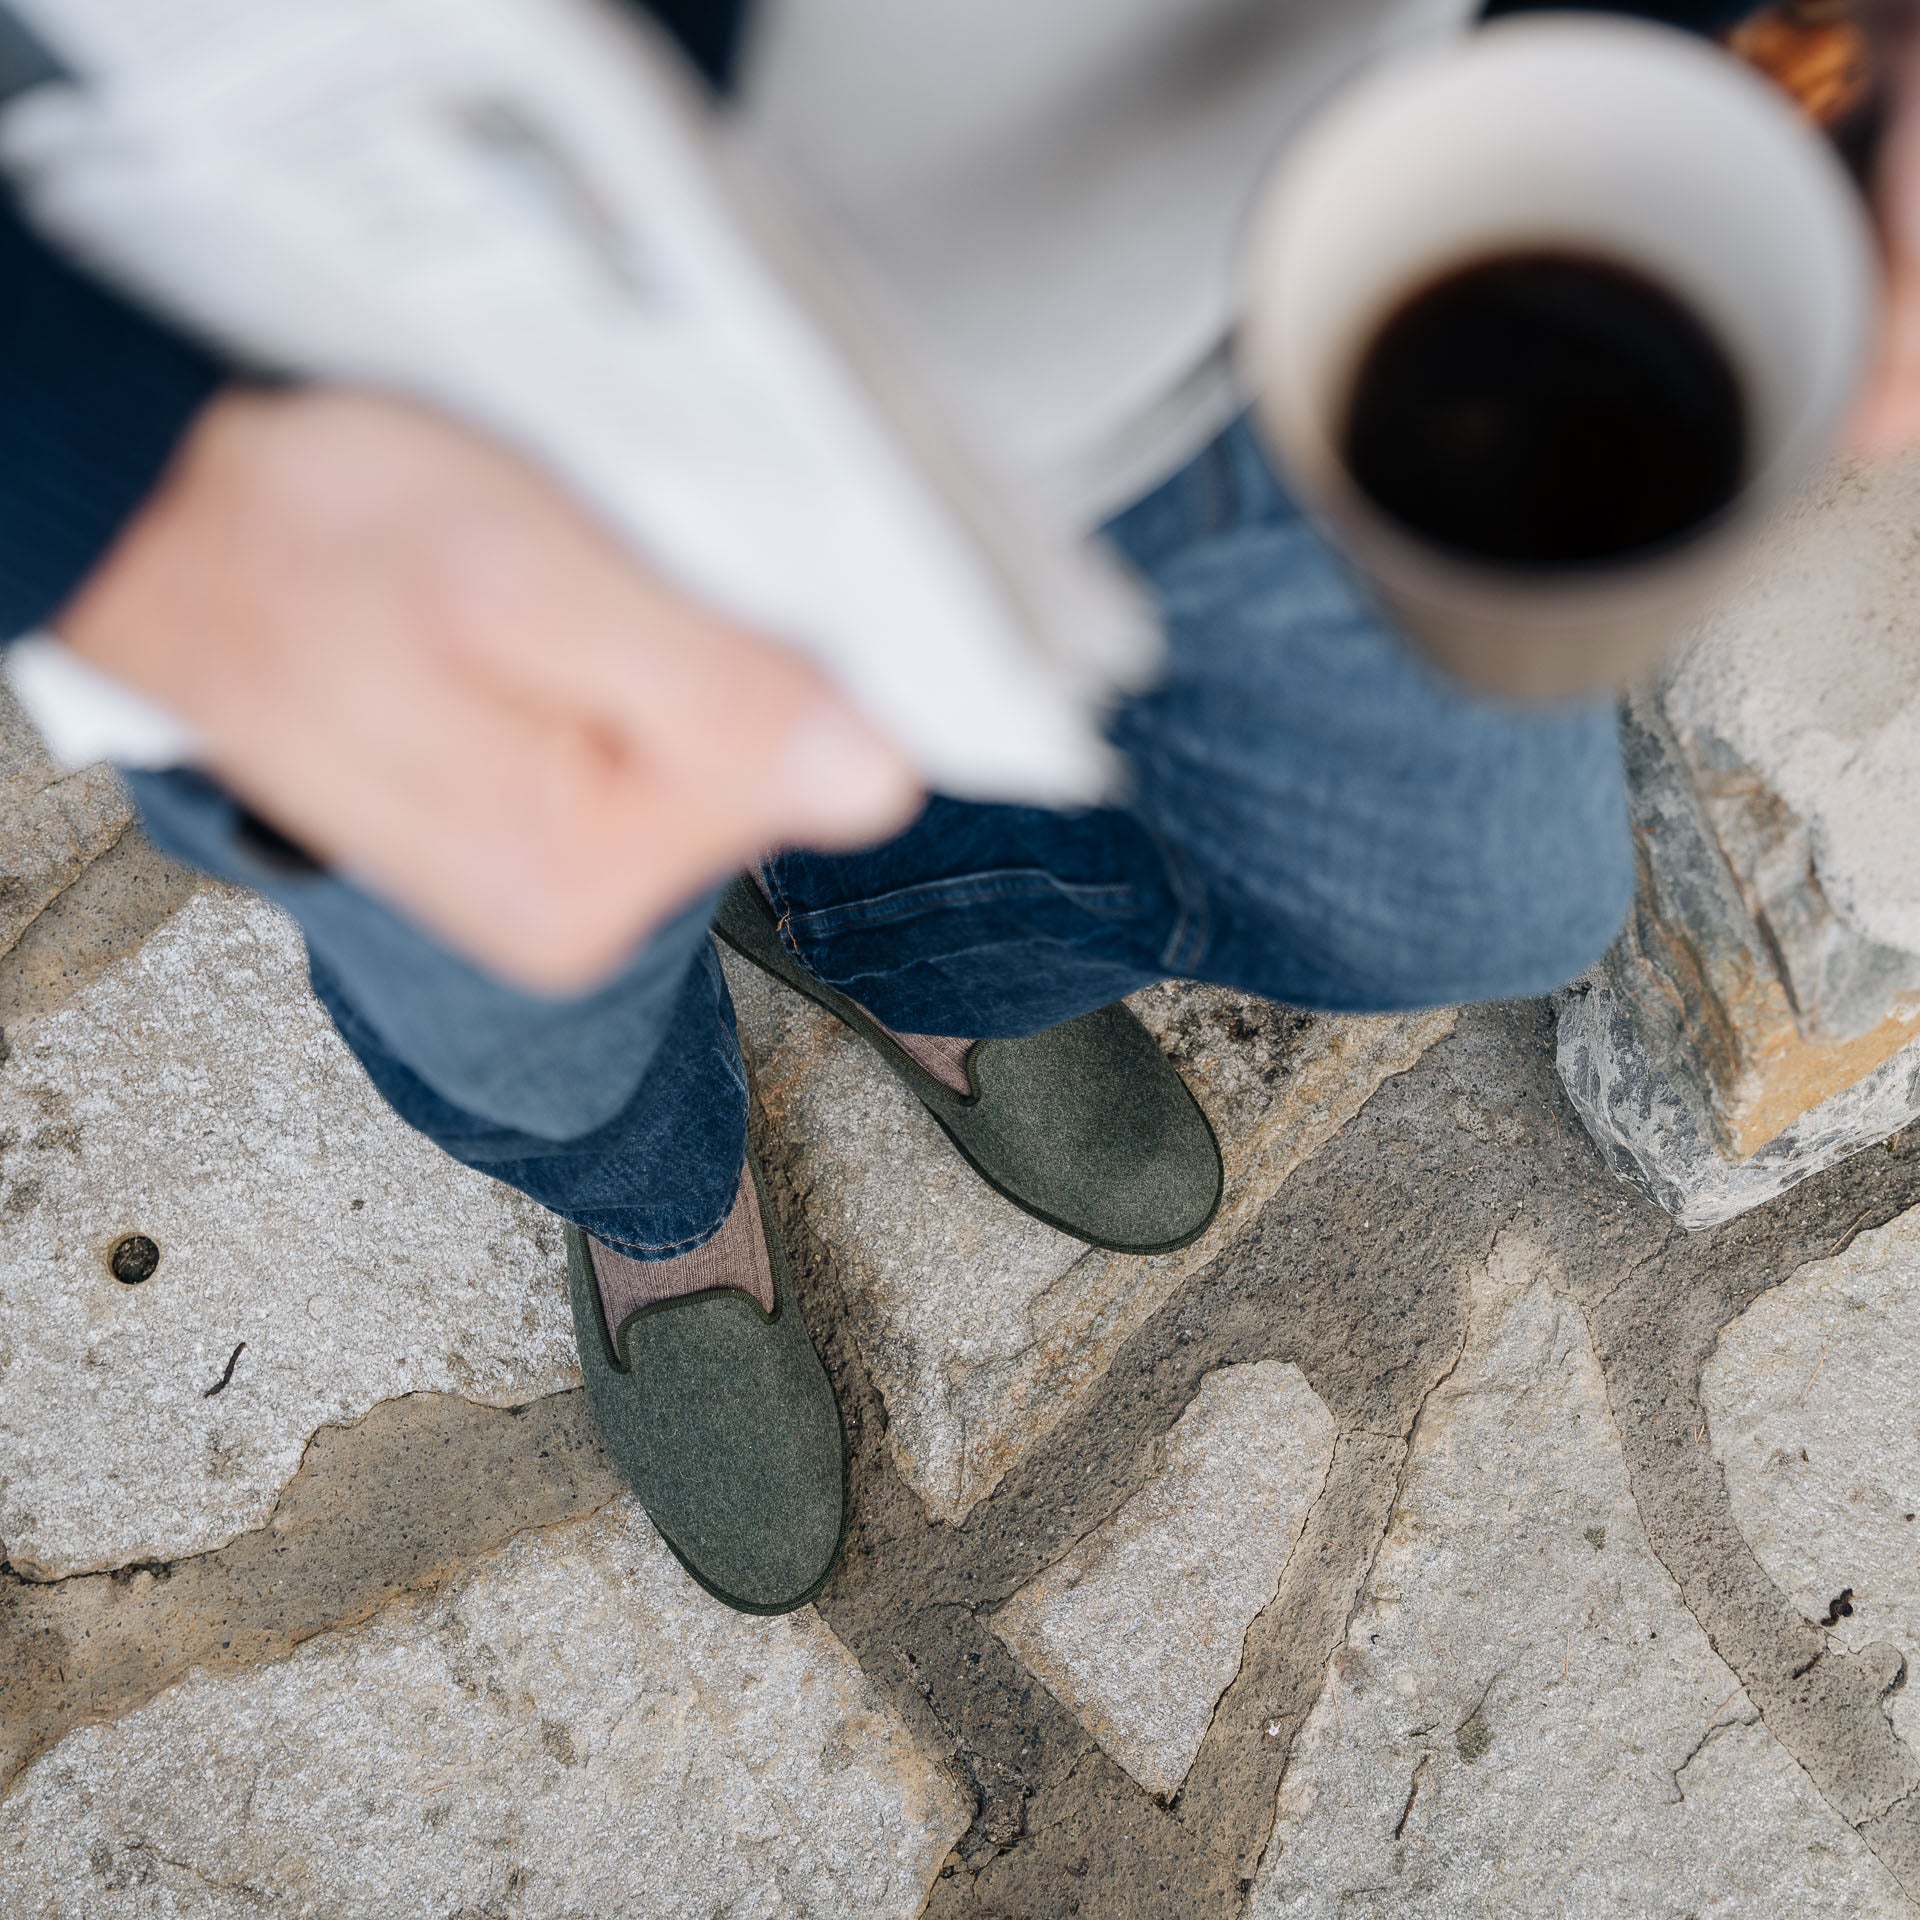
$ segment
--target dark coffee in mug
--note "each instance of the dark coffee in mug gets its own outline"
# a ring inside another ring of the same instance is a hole
[[[1477,560],[1533,569],[1579,568],[1644,557],[1682,541],[1733,503],[1748,475],[1750,432],[1741,380],[1725,349],[1684,301],[1638,271],[1593,255],[1539,250],[1501,253],[1455,269],[1409,296],[1388,317],[1361,358],[1346,417],[1343,449],[1349,473],[1378,508],[1423,539]]]

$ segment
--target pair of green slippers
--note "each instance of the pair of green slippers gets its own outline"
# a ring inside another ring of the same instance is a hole
[[[587,1392],[602,1435],[668,1544],[698,1583],[726,1605],[751,1614],[779,1614],[811,1601],[831,1574],[844,1541],[848,1507],[846,1448],[835,1395],[800,1315],[775,1216],[749,1154],[775,1284],[772,1315],[745,1292],[723,1286],[645,1307],[609,1329],[585,1235],[568,1229],[571,1296]],[[923,1103],[970,1164],[995,1191],[1045,1223],[1094,1245],[1134,1255],[1174,1251],[1202,1233],[1219,1205],[1223,1173],[1216,1140],[1196,1102],[1149,1034],[1123,1005],[1109,1006],[1027,1039],[980,1041],[966,1057],[969,1092],[959,1093],[928,1072],[864,1009],[815,978],[786,950],[772,908],[748,878],[727,890],[714,929],[736,951],[836,1015],[861,1036]]]

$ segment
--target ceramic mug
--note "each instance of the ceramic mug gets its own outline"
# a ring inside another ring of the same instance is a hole
[[[1723,50],[1669,28],[1571,13],[1510,19],[1393,65],[1344,94],[1287,152],[1250,225],[1239,360],[1266,443],[1302,504],[1367,576],[1396,623],[1446,669],[1503,695],[1552,699],[1624,684],[1648,667],[1703,609],[1737,557],[1833,448],[1869,363],[1878,297],[1878,258],[1861,198],[1832,149],[1780,93]],[[1683,300],[1716,338],[1742,385],[1749,451],[1744,483],[1732,503],[1679,542],[1617,562],[1546,570],[1494,563],[1431,543],[1375,506],[1348,474],[1341,447],[1355,377],[1382,324],[1419,290],[1473,262],[1530,250],[1582,254],[1638,271]]]

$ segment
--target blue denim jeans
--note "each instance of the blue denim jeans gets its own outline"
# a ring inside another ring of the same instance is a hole
[[[772,860],[768,875],[796,957],[896,1029],[984,1037],[1034,1033],[1168,975],[1193,977],[1316,1009],[1380,1011],[1546,992],[1585,968],[1614,936],[1631,899],[1632,863],[1612,704],[1519,711],[1443,681],[1388,628],[1271,476],[1253,435],[1239,425],[1106,530],[1158,595],[1170,644],[1163,681],[1119,711],[1112,730],[1133,777],[1125,806],[1067,813],[934,799],[906,833],[852,856],[793,852]],[[703,901],[656,935],[615,980],[579,998],[534,997],[493,980],[336,875],[283,873],[261,857],[232,799],[203,775],[132,776],[151,837],[173,853],[276,899],[304,928],[315,990],[380,1091],[401,1116],[448,1151],[637,1257],[670,1257],[715,1232],[733,1198],[745,1147],[746,1079]]]

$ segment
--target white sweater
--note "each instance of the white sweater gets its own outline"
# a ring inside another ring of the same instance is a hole
[[[991,457],[1064,495],[1090,520],[1123,504],[1195,452],[1238,407],[1222,351],[1233,319],[1238,238],[1256,186],[1291,132],[1331,92],[1392,49],[1458,31],[1476,9],[1472,0],[764,0],[746,55],[743,133],[759,164],[858,259],[903,343]]]

